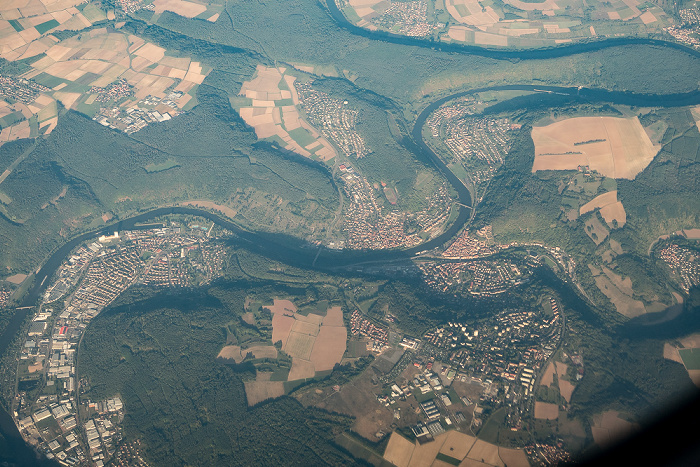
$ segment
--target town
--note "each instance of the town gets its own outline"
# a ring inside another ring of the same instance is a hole
[[[90,321],[129,287],[139,284],[161,287],[186,287],[205,284],[220,275],[227,250],[216,240],[227,233],[223,231],[212,237],[213,226],[202,226],[192,221],[185,225],[174,221],[167,226],[104,235],[77,248],[57,272],[55,281],[45,292],[44,305],[34,317],[22,347],[17,371],[18,391],[14,398],[14,413],[17,424],[26,441],[35,446],[49,458],[58,460],[62,465],[104,465],[114,457],[117,465],[144,464],[137,443],[118,447],[122,437],[120,424],[124,417],[123,401],[117,396],[101,401],[82,400],[80,396],[89,388],[86,380],[76,381],[75,355],[82,335]]]

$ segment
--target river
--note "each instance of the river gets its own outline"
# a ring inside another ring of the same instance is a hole
[[[49,284],[54,273],[73,249],[83,242],[101,235],[116,231],[144,229],[153,227],[140,225],[152,219],[171,214],[182,214],[203,217],[232,232],[237,236],[237,241],[253,251],[290,264],[308,268],[313,267],[326,270],[369,261],[387,261],[411,258],[421,253],[443,245],[455,236],[470,218],[471,197],[466,187],[428,146],[422,138],[423,127],[430,114],[440,106],[453,99],[480,92],[491,91],[518,90],[561,94],[582,102],[597,101],[626,105],[671,107],[700,104],[700,91],[669,95],[653,95],[593,89],[527,85],[513,85],[475,89],[446,96],[427,106],[417,117],[411,136],[419,157],[430,160],[445,177],[457,193],[457,204],[458,214],[455,221],[443,233],[424,243],[413,248],[376,251],[335,251],[310,245],[301,240],[281,234],[272,234],[245,230],[233,222],[211,212],[191,207],[174,206],[158,208],[75,237],[57,249],[37,272],[33,283],[7,327],[0,337],[0,355],[5,352],[42,292]],[[0,431],[12,446],[25,457],[34,451],[24,444],[9,414],[0,408]]]

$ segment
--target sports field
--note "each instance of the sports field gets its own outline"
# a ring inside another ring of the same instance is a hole
[[[659,148],[654,146],[637,118],[595,117],[576,117],[567,119],[541,127],[533,127],[532,136],[535,146],[535,158],[532,173],[542,170],[575,170],[579,167],[586,166],[602,175],[613,178],[634,179],[653,159]]]

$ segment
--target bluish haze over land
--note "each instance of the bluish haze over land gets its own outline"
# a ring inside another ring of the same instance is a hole
[[[700,11],[694,2],[462,0],[348,0],[304,1],[142,0],[62,1],[14,0],[0,6],[0,458],[11,465],[349,465],[548,465],[589,459],[643,428],[697,391],[700,381],[700,214],[698,177],[700,168]]]

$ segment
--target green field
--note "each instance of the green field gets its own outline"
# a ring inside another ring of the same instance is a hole
[[[679,354],[687,370],[700,370],[700,348],[689,348],[687,349],[678,349]]]

